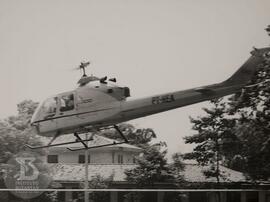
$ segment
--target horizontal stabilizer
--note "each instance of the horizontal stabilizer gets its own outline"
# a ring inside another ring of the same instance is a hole
[[[254,84],[245,86],[245,88],[251,88],[257,86],[264,85],[262,84],[269,83],[270,81],[270,79],[265,79],[267,80]]]

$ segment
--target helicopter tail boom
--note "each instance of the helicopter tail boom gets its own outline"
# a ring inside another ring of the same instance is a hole
[[[122,118],[121,122],[130,120],[162,112],[174,109],[201,102],[225,96],[240,91],[242,87],[236,86],[231,86],[227,87],[214,85],[212,86],[206,86],[202,88],[197,89],[193,89],[168,93],[146,98],[123,102],[121,106],[122,108],[121,116]]]
[[[146,116],[153,114],[162,112],[177,108],[213,99],[218,98],[238,92],[247,85],[254,75],[260,64],[264,62],[264,54],[269,54],[270,48],[263,48],[261,49],[256,49],[251,52],[252,56],[228,79],[220,83],[200,87],[186,90],[157,95],[150,97],[128,101],[122,103],[122,113],[123,121],[125,121]]]

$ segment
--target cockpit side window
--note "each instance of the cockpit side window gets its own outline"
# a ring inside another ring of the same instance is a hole
[[[50,98],[45,101],[43,105],[44,112],[53,116],[54,114],[55,116],[57,105],[57,97],[52,97],[54,98]]]
[[[72,94],[67,95],[61,96],[60,101],[60,111],[62,112],[72,110],[74,109],[74,95]]]

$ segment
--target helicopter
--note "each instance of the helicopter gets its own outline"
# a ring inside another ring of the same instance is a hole
[[[91,62],[82,62],[77,69],[83,70],[83,74],[79,81],[76,89],[58,94],[48,98],[39,104],[32,117],[31,124],[36,130],[39,135],[49,137],[53,137],[47,145],[35,147],[28,145],[27,146],[32,149],[48,148],[53,146],[64,145],[80,142],[82,143],[82,148],[73,149],[68,147],[70,151],[88,149],[117,144],[128,143],[128,140],[119,128],[117,124],[138,118],[147,116],[166,111],[212,99],[218,98],[235,93],[246,87],[260,64],[264,62],[265,56],[270,56],[270,47],[259,49],[255,48],[251,51],[251,55],[248,59],[231,77],[224,81],[216,84],[208,85],[189,89],[150,96],[143,98],[129,100],[130,94],[130,88],[123,86],[117,86],[115,77],[108,79],[107,76],[100,78],[92,75],[88,76],[85,69]],[[123,140],[106,145],[99,145],[88,147],[86,142],[93,140],[90,138],[83,140],[79,134],[100,131],[108,128],[114,128],[120,135]],[[53,144],[53,141],[59,136],[72,133],[76,138],[75,142],[68,142]]]

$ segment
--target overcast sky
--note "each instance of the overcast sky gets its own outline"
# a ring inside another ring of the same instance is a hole
[[[77,80],[81,77],[80,72],[72,71],[82,61],[90,60],[93,64],[87,71],[101,77],[106,75],[117,78],[120,84],[130,87],[132,97],[140,97],[219,82],[230,76],[249,56],[252,46],[261,47],[269,45],[269,38],[264,30],[270,22],[270,0],[228,0],[224,1],[210,0],[199,1],[181,0],[165,0],[161,1],[139,0],[106,1],[74,0],[31,0],[0,0],[0,90],[1,94],[0,105],[0,118],[4,118],[10,115],[16,114],[16,104],[25,99],[40,101],[51,95],[75,88]],[[189,116],[195,117],[202,114],[202,107],[208,106],[207,102],[131,121],[138,127],[149,127],[154,129],[157,133],[159,140],[165,140],[169,147],[169,153],[190,151],[192,146],[184,144],[182,137],[193,134],[189,120]]]

